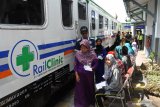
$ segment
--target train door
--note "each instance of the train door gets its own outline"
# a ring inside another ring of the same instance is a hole
[[[84,0],[79,0],[78,3],[78,25],[79,23],[78,28],[79,26],[78,31],[78,38],[81,38],[80,29],[82,26],[87,26],[85,27],[89,28],[88,15],[88,5],[86,1]]]

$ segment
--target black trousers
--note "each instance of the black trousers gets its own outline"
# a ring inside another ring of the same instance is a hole
[[[141,51],[143,49],[143,45],[142,47],[143,44],[143,41],[142,40],[138,40],[138,47]]]
[[[105,98],[106,94],[105,96],[105,91],[102,87],[102,89],[100,89],[97,91],[95,96],[96,102],[97,107],[104,107],[103,102],[103,100],[107,99]]]

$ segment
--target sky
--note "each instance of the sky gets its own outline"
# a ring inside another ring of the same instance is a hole
[[[127,16],[123,1],[124,0],[92,0],[96,3],[109,13],[113,16],[115,17],[117,13],[118,19],[120,22],[125,22],[125,21],[127,18]]]

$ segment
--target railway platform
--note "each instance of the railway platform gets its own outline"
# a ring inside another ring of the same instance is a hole
[[[131,93],[131,100],[128,100],[126,105],[129,107],[157,107],[157,106],[153,104],[153,100],[149,99],[147,94],[144,91],[145,85],[146,87],[147,82],[146,78],[140,73],[137,73],[140,71],[138,71],[139,69],[137,69],[135,78],[132,79],[136,81],[133,81],[134,93],[135,94]],[[55,105],[51,106],[54,107],[74,107],[74,89],[71,90],[71,91],[64,96],[64,98],[62,98],[60,102],[59,102]],[[145,63],[149,61],[150,60],[146,58],[144,53],[143,51],[139,51],[137,56],[136,59],[136,64],[137,68],[138,68],[143,64],[141,63]],[[120,102],[116,101],[118,102],[116,102],[111,106],[114,107],[120,107]],[[108,101],[105,101],[104,104],[105,107],[107,107]]]

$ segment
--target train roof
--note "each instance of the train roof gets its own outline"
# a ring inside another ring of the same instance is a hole
[[[105,10],[92,0],[86,0],[89,4],[90,2],[96,6],[100,9],[103,10],[101,11],[108,15],[112,18],[116,19],[114,17]]]

